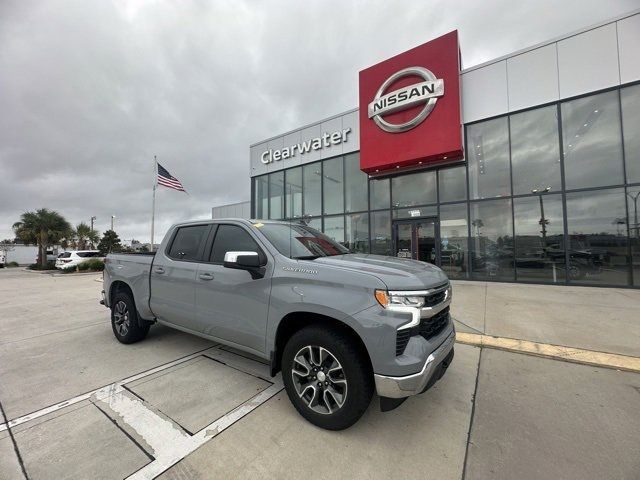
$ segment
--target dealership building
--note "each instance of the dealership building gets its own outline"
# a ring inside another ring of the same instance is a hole
[[[629,14],[461,71],[457,31],[452,32],[359,72],[359,107],[250,146],[251,197],[250,214],[253,218],[304,221],[355,251],[416,259],[437,264],[453,279],[611,286],[640,286],[640,232],[638,220],[640,199],[640,11]],[[227,216],[226,207],[214,208],[214,217]]]

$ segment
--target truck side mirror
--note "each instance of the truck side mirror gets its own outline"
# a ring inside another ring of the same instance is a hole
[[[254,269],[260,267],[260,259],[257,252],[239,251],[227,251],[224,257],[223,266],[228,268],[243,269]]]

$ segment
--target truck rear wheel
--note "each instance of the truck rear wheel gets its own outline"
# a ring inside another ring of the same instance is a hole
[[[125,292],[119,292],[114,297],[111,308],[111,323],[113,332],[117,340],[124,344],[129,344],[137,342],[145,338],[151,325],[146,325],[140,326],[137,313],[134,302],[129,293]]]
[[[370,403],[374,389],[372,373],[366,358],[354,342],[341,332],[318,326],[309,326],[295,333],[289,340],[284,349],[282,359],[282,375],[286,391],[295,408],[306,419],[315,425],[330,430],[342,430],[356,423],[366,410]]]

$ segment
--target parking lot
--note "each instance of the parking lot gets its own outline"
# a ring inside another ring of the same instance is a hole
[[[4,418],[0,418],[0,479],[125,478],[201,479],[216,478],[312,478],[569,479],[640,479],[640,374],[458,344],[454,362],[443,379],[426,394],[410,399],[393,412],[380,413],[376,397],[364,417],[352,428],[339,432],[323,431],[302,420],[286,397],[279,377],[269,378],[266,364],[205,340],[157,325],[143,342],[128,346],[117,343],[111,331],[108,311],[98,303],[101,285],[97,274],[55,276],[14,269],[0,271],[0,401]],[[474,305],[464,305],[470,321],[458,317],[460,331],[474,331]]]

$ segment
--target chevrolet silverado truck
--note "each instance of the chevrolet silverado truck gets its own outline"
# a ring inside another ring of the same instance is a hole
[[[250,353],[269,361],[272,376],[281,372],[286,392],[297,411],[310,422],[325,429],[338,430],[349,427],[360,418],[370,404],[374,391],[378,394],[382,411],[392,410],[410,396],[422,393],[440,379],[453,359],[455,332],[449,313],[452,291],[446,275],[436,266],[415,260],[351,252],[329,237],[303,224],[288,222],[230,219],[180,223],[170,228],[157,252],[149,254],[109,254],[106,258],[101,303],[110,308],[113,333],[120,343],[128,344],[142,340],[156,322]]]

